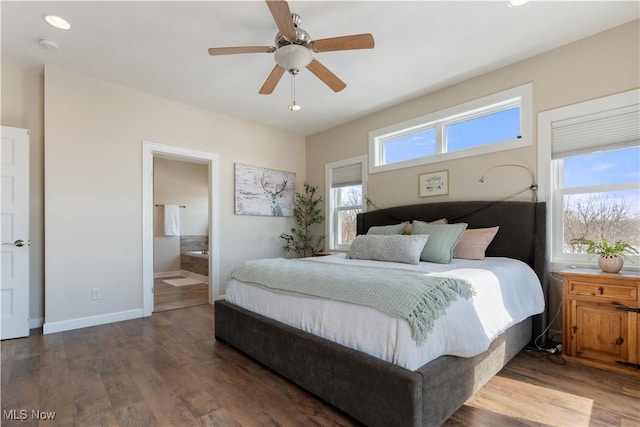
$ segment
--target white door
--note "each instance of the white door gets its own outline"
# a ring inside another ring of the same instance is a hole
[[[1,249],[0,280],[0,318],[1,328],[0,339],[23,337],[29,335],[29,192],[29,130],[2,126],[1,131],[1,143],[0,160],[1,182],[0,198],[1,202],[1,228],[0,232],[2,244]]]

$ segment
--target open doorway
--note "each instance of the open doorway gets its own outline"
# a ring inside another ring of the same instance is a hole
[[[161,302],[160,310],[183,307],[204,301],[210,303],[218,297],[219,236],[218,231],[218,155],[145,141],[143,145],[143,308],[145,316],[151,315],[154,310],[154,301]],[[178,226],[165,230],[165,213],[172,211],[173,218],[178,218]],[[154,188],[154,168],[159,168],[156,183],[160,188]],[[185,186],[204,187],[196,190]],[[172,174],[181,176],[172,179]]]
[[[158,155],[153,157],[154,241],[154,312],[164,311],[209,303],[209,229],[209,175],[208,164],[196,160],[183,161]]]

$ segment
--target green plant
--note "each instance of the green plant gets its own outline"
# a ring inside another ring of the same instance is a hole
[[[607,240],[603,238],[600,242],[596,243],[595,241],[580,236],[580,238],[572,239],[570,243],[580,245],[587,245],[586,252],[590,255],[596,254],[602,256],[618,255],[626,259],[626,255],[638,255],[638,250],[622,240],[618,240],[610,246]]]
[[[320,209],[322,201],[322,196],[316,196],[318,187],[310,185],[306,182],[304,184],[304,193],[296,193],[294,212],[295,227],[291,229],[291,234],[282,233],[279,237],[285,242],[283,247],[287,252],[291,251],[296,253],[300,257],[307,257],[321,251],[325,235],[321,236],[316,239],[311,233],[310,226],[314,224],[321,224],[324,219]]]

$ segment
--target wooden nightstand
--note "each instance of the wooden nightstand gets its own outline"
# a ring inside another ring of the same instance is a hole
[[[594,269],[566,269],[560,273],[563,277],[563,354],[585,363],[612,370],[640,373],[640,315],[638,311],[640,307],[640,273],[624,272],[616,274],[605,273]]]

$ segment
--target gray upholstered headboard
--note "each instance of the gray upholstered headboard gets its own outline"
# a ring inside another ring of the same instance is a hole
[[[546,259],[546,202],[497,201],[455,201],[451,202],[428,203],[394,207],[362,213],[357,216],[357,234],[365,234],[371,226],[396,224],[405,221],[419,220],[429,222],[444,218],[450,223],[466,222],[469,229],[500,226],[499,232],[487,249],[486,255],[508,257],[520,260],[531,266],[540,280],[546,300],[548,285],[548,269]],[[534,318],[534,337],[542,333],[547,323],[545,313]]]

